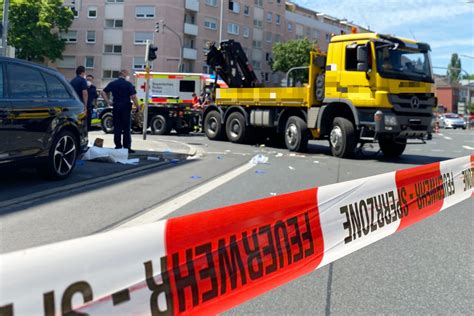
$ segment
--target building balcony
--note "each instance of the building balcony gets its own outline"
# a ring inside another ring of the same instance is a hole
[[[197,59],[197,51],[196,49],[188,48],[183,48],[183,57],[184,59],[195,60]]]
[[[186,23],[184,23],[184,34],[195,36],[199,35],[198,34],[198,26],[194,24]]]
[[[197,0],[186,0],[185,3],[185,9],[196,12],[200,11],[199,10],[199,1]]]

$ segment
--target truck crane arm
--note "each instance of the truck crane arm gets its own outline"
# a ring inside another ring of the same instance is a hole
[[[232,40],[221,41],[219,49],[216,47],[214,43],[210,45],[209,51],[207,54],[207,63],[211,68],[214,71],[225,81],[228,86],[232,88],[245,87],[255,87],[258,82],[256,75],[244,52],[240,43]]]

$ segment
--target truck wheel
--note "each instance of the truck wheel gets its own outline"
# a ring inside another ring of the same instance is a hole
[[[332,155],[336,157],[343,158],[347,158],[352,157],[357,144],[356,141],[356,137],[353,123],[349,120],[345,118],[341,117],[336,117],[333,122],[333,126],[329,138]]]
[[[150,124],[153,135],[169,135],[172,129],[171,124],[163,115],[156,115],[151,119]]]
[[[285,131],[285,143],[288,150],[301,152],[306,151],[309,139],[309,131],[306,124],[302,118],[295,116],[291,116],[287,121]]]
[[[222,140],[224,137],[224,130],[222,122],[221,124],[222,119],[221,114],[217,111],[210,111],[206,116],[204,120],[204,131],[207,137],[211,140]]]
[[[245,118],[242,113],[238,112],[233,112],[235,113],[230,114],[226,122],[226,131],[227,137],[231,142],[238,143],[244,143],[247,137],[246,132],[246,125]]]
[[[406,147],[406,139],[397,139],[393,137],[389,136],[391,137],[382,137],[378,140],[380,148],[384,155],[384,156],[393,158],[402,155]]]
[[[113,117],[112,113],[110,112],[105,114],[104,114],[101,119],[101,127],[104,132],[108,134],[114,132]]]

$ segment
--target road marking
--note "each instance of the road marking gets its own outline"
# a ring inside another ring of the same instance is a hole
[[[155,222],[174,212],[189,203],[206,194],[240,175],[253,168],[255,165],[250,163],[246,163],[240,167],[229,172],[215,179],[179,196],[152,209],[151,210],[113,228],[112,230]]]
[[[433,149],[430,151],[435,152],[443,152],[446,150],[438,149]]]
[[[445,136],[444,139],[448,140],[452,140],[452,138],[447,136]]]
[[[469,146],[465,145],[461,146],[465,149],[470,150],[474,150],[474,147]]]

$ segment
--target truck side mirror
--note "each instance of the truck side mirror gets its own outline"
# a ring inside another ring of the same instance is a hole
[[[361,62],[357,63],[357,71],[361,71],[366,72],[368,71],[368,66],[366,62],[364,63],[365,62]]]

